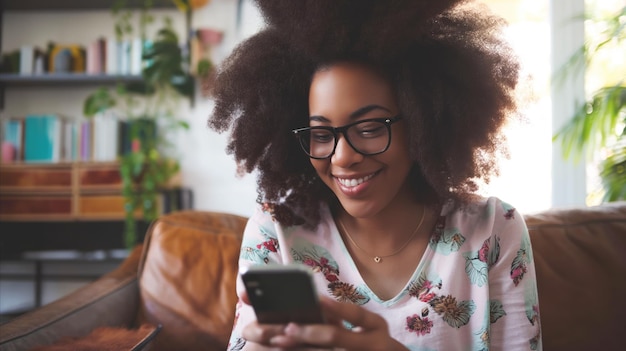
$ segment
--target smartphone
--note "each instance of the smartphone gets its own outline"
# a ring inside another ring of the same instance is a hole
[[[295,264],[288,265],[266,265],[252,266],[241,275],[251,304],[256,314],[259,323],[272,324],[286,324],[290,322],[301,324],[315,324],[324,323],[324,320],[317,293],[314,286],[312,274],[309,267]]]

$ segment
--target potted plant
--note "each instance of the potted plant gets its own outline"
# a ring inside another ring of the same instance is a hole
[[[579,106],[571,120],[554,135],[553,141],[561,142],[565,157],[577,161],[584,157],[591,160],[599,154],[601,159],[599,163],[599,176],[601,180],[603,193],[602,202],[626,200],[626,88],[624,59],[610,62],[614,66],[605,68],[610,76],[606,76],[602,87],[596,90]],[[597,35],[587,37],[585,43],[555,75],[557,82],[570,72],[591,66],[596,58],[602,57],[609,49],[612,57],[626,57],[626,46],[624,42],[626,38],[626,7],[622,7],[619,11],[606,18],[592,17],[586,18],[589,24],[600,29]],[[610,82],[615,76],[619,77],[617,81]]]
[[[141,212],[145,221],[152,221],[158,216],[157,199],[159,190],[164,187],[179,170],[178,161],[168,156],[167,151],[172,149],[172,145],[165,136],[166,132],[178,129],[189,129],[188,124],[177,116],[175,110],[177,101],[183,98],[192,98],[194,93],[194,81],[186,72],[186,62],[176,34],[172,28],[170,21],[166,21],[166,25],[160,30],[151,45],[144,49],[143,57],[148,63],[142,71],[142,81],[120,84],[115,89],[99,88],[84,101],[84,115],[90,117],[111,109],[116,109],[119,115],[124,116],[126,120],[127,134],[126,138],[130,146],[119,158],[120,170],[123,186],[122,192],[125,199],[125,243],[128,248],[134,246],[137,240],[136,229],[136,215]]]

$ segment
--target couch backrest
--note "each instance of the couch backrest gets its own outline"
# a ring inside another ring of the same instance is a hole
[[[544,348],[546,350],[624,350],[626,306],[626,201],[595,207],[572,209],[555,209],[525,217],[530,232],[536,269]]]
[[[237,299],[235,287],[237,268],[241,238],[247,219],[243,217],[229,214],[193,211],[186,211],[169,214],[160,218],[150,228],[144,241],[144,250],[139,272],[140,303],[138,314],[138,323],[162,324],[163,328],[155,343],[158,350],[225,350],[234,318],[234,310]]]
[[[544,346],[545,350],[619,350],[623,348],[624,318],[626,311],[626,201],[597,207],[570,209],[555,209],[525,216],[531,237],[536,268]],[[164,326],[155,343],[158,350],[225,350],[234,318],[234,309],[236,301],[235,284],[241,238],[247,218],[228,214],[192,211],[167,214],[155,222],[146,235],[143,255],[139,270],[140,300],[138,323],[147,322]]]

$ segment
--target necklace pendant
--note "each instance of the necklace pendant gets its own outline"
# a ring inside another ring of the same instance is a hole
[[[380,258],[382,257],[376,256],[374,258],[374,262],[379,263],[380,263],[382,259]]]

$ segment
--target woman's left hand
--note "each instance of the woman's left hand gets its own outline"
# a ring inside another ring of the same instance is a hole
[[[272,346],[289,349],[301,347],[305,345],[310,347],[326,349],[353,350],[379,350],[384,351],[407,350],[404,346],[390,336],[387,323],[381,316],[354,304],[340,303],[328,298],[321,298],[321,304],[329,324],[301,325],[290,323],[285,328],[283,334],[274,336],[271,340]],[[341,324],[343,319],[356,327],[351,330],[347,329]]]

